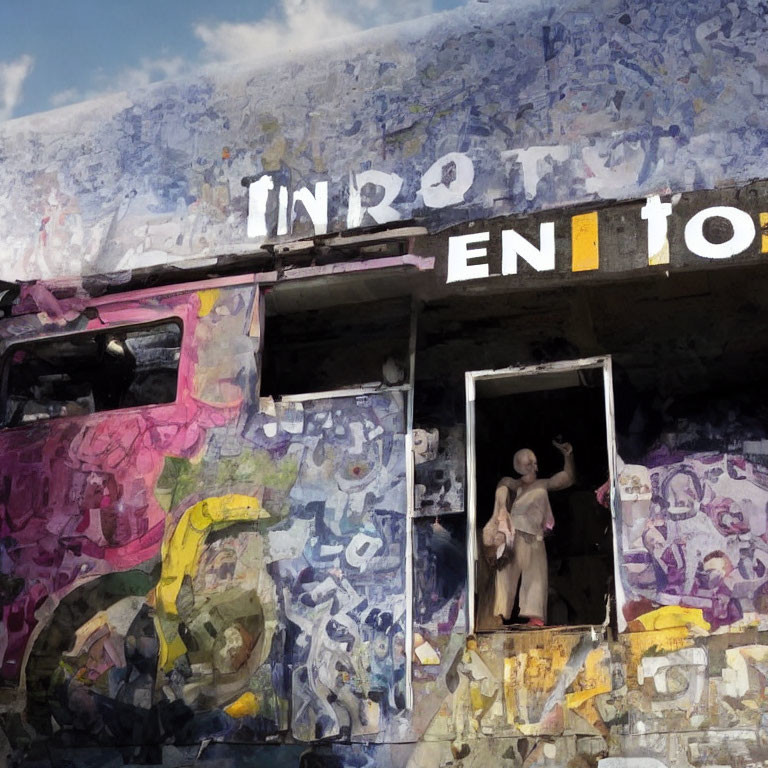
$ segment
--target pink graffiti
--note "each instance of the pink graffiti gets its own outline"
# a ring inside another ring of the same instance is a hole
[[[90,328],[102,328],[107,324],[151,321],[166,317],[180,317],[185,327],[179,368],[177,401],[171,404],[104,412],[34,424],[0,432],[0,567],[3,574],[13,574],[4,590],[3,617],[7,645],[2,663],[2,676],[7,680],[18,680],[29,640],[35,628],[59,600],[76,587],[100,575],[137,566],[159,556],[166,516],[155,495],[155,488],[167,456],[193,458],[203,450],[208,429],[229,423],[239,411],[239,402],[213,406],[194,397],[194,380],[197,361],[195,338],[199,300],[194,292],[160,300],[127,302],[101,311],[99,317],[89,322]],[[39,295],[53,315],[67,315],[64,307],[54,306],[46,294]]]

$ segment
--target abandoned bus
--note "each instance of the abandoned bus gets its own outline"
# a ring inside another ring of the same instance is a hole
[[[585,768],[753,768],[768,766],[768,168],[768,25],[760,1],[567,0],[552,6],[532,0],[516,5],[486,2],[265,61],[254,60],[0,125],[0,665],[0,751],[9,765],[27,767],[157,765]]]

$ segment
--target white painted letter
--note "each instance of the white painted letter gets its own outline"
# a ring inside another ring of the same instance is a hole
[[[685,227],[685,243],[689,250],[701,257],[713,259],[724,259],[740,253],[749,247],[754,239],[756,231],[754,222],[749,214],[736,208],[727,206],[717,206],[704,209],[693,216]],[[721,217],[726,219],[732,224],[733,234],[729,241],[713,244],[704,237],[703,226],[706,220],[713,217]]]
[[[301,202],[304,206],[312,222],[314,229],[316,235],[322,235],[327,233],[328,219],[328,182],[316,182],[314,194],[304,187],[294,193],[293,198],[293,205],[291,221],[292,230],[296,217],[296,203]]]
[[[248,204],[247,235],[250,238],[261,237],[267,237],[266,212],[269,191],[275,187],[271,175],[263,175],[256,181],[250,183],[248,188],[249,198]]]
[[[349,201],[347,219],[347,227],[352,228],[361,226],[365,210],[377,224],[383,224],[399,220],[401,215],[391,204],[399,193],[404,180],[396,174],[373,170],[367,170],[355,175],[350,172]],[[372,184],[383,188],[384,192],[382,199],[375,205],[363,210],[361,198],[361,190],[367,184]]]
[[[502,230],[502,275],[517,274],[518,255],[538,271],[554,270],[555,266],[555,231],[553,222],[540,223],[540,248],[536,247],[514,230]]]
[[[426,172],[422,177],[420,192],[425,205],[431,208],[441,208],[464,202],[464,195],[472,186],[474,178],[474,167],[471,159],[463,153],[453,152],[445,155],[437,160]]]
[[[481,232],[472,234],[450,237],[448,245],[448,258],[447,283],[489,277],[489,267],[487,263],[469,265],[468,260],[474,258],[486,257],[487,253],[486,247],[469,250],[467,246],[472,243],[489,241],[489,232]]]
[[[287,214],[288,204],[288,188],[280,185],[278,199],[278,216],[277,235],[283,235],[288,234]]]
[[[648,265],[668,264],[670,260],[668,237],[667,239],[668,227],[667,218],[672,214],[672,205],[668,203],[662,203],[658,194],[647,198],[646,204],[641,210],[641,218],[648,221],[647,233],[648,237]]]

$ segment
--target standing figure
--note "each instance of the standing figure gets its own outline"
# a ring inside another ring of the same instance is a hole
[[[548,588],[548,572],[544,533],[555,526],[548,496],[548,492],[569,488],[575,481],[575,469],[572,446],[568,443],[552,442],[564,457],[564,469],[547,479],[539,479],[536,455],[529,449],[521,449],[513,456],[513,465],[520,478],[503,477],[497,486],[493,516],[483,530],[483,543],[490,548],[494,548],[497,565],[493,614],[508,620],[513,612],[518,583],[521,582],[519,598],[520,616],[528,618],[531,626],[544,626],[546,619]]]

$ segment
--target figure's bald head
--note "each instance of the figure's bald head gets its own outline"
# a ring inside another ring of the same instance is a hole
[[[518,450],[514,455],[513,460],[513,467],[517,473],[524,476],[532,473],[536,473],[537,469],[537,460],[535,455],[532,450],[526,448]]]

